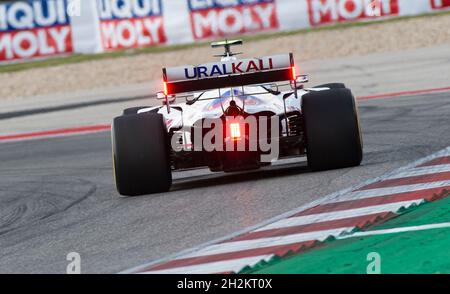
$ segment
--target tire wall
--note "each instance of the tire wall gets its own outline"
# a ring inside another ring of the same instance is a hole
[[[450,0],[226,0],[44,0],[27,0],[12,2],[0,1],[0,62],[12,62],[77,53],[97,53],[122,49],[174,44],[182,44],[247,35],[311,28],[345,22],[366,21],[410,15],[417,15],[450,8]]]

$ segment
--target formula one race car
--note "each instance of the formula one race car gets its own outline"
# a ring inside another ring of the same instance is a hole
[[[162,105],[155,107],[135,107],[124,110],[123,115],[115,118],[112,127],[112,145],[114,172],[117,189],[120,194],[130,196],[164,192],[170,189],[172,182],[172,171],[203,167],[207,167],[212,171],[232,172],[259,168],[279,159],[296,156],[306,156],[310,169],[315,171],[358,166],[362,159],[362,140],[355,97],[342,83],[333,83],[307,88],[302,85],[308,81],[307,75],[296,75],[293,54],[285,54],[238,60],[231,50],[231,46],[243,44],[240,40],[213,43],[212,47],[225,47],[225,52],[219,61],[196,66],[192,65],[163,69],[163,91],[158,93],[157,98],[162,100]],[[185,99],[183,103],[175,104],[176,99]]]

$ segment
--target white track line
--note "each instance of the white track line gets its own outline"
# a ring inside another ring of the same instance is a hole
[[[402,172],[388,178],[389,179],[395,179],[424,175],[428,175],[437,173],[448,172],[450,171],[450,164],[444,164],[442,165],[430,166],[413,168],[413,169]]]
[[[350,235],[340,236],[337,237],[337,239],[346,239],[356,237],[360,237],[378,235],[389,234],[406,232],[417,231],[433,229],[445,228],[449,228],[450,226],[450,222],[445,222],[447,223],[432,224],[416,226],[404,227],[395,228],[389,229],[379,230],[363,232],[357,232]]]
[[[207,263],[196,265],[185,266],[153,271],[147,271],[141,273],[143,274],[197,274],[214,273],[233,272],[237,272],[246,266],[253,266],[260,262],[264,260],[269,261],[274,255],[270,253],[269,255],[265,255],[250,257],[236,259]]]
[[[270,253],[269,255],[265,255],[235,259],[223,261],[188,266],[145,272],[143,273],[160,274],[169,274],[182,273],[186,274],[217,273],[231,271],[236,272],[247,266],[253,266],[262,261],[262,260],[269,261],[274,255]],[[363,232],[357,232],[350,235],[338,236],[335,238],[340,239],[345,239],[378,235],[390,234],[425,230],[446,228],[450,228],[450,222],[445,223],[433,224],[426,225],[405,227]]]
[[[328,221],[332,221],[341,219],[361,216],[373,214],[377,213],[390,212],[397,212],[400,208],[404,207],[408,207],[414,204],[419,204],[424,200],[420,199],[419,200],[415,200],[398,202],[386,204],[370,206],[346,210],[328,212],[316,214],[287,218],[281,220],[268,225],[259,229],[255,230],[256,232],[261,231],[272,229],[278,229],[295,226],[318,223]]]
[[[329,200],[323,203],[335,203],[344,201],[364,199],[365,198],[379,197],[391,195],[400,193],[413,192],[421,190],[436,188],[443,187],[450,187],[450,180],[444,181],[438,181],[426,183],[407,185],[389,187],[372,189],[368,190],[354,191]]]
[[[322,241],[326,240],[329,236],[337,236],[343,232],[351,232],[355,227],[344,227],[329,230],[325,230],[305,233],[294,234],[290,235],[256,239],[230,242],[212,245],[200,250],[184,256],[181,259],[193,257],[204,257],[209,255],[227,253],[235,252],[237,253],[244,250],[255,249],[267,247],[291,244],[302,242],[315,240]]]

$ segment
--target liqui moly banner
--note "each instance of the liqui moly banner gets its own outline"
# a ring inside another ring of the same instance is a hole
[[[24,1],[0,4],[0,61],[8,61],[39,57],[52,56],[62,54],[72,53],[73,49],[71,29],[69,17],[67,13],[67,0],[61,0],[46,1],[42,0],[35,0],[33,1]]]
[[[429,0],[431,1],[431,5],[433,9],[443,9],[450,8],[450,0]]]
[[[255,33],[273,30],[277,30],[279,28],[276,10],[277,6],[275,0],[230,0],[226,1],[220,0],[188,0],[189,13],[193,36],[195,40],[218,37],[222,37],[240,34]]]
[[[311,26],[342,22],[374,19],[382,17],[397,16],[399,12],[398,0],[307,0],[309,18]]]
[[[450,0],[26,0],[0,4],[0,62],[22,60],[38,57],[40,58],[73,53],[95,53],[112,50],[170,44],[182,44],[252,34],[302,29],[343,22],[368,21],[406,15],[417,15],[450,8]]]
[[[103,48],[108,49],[135,48],[140,47],[165,44],[167,40],[164,26],[163,11],[163,5],[161,0],[97,0],[100,20],[100,27],[103,44]]]

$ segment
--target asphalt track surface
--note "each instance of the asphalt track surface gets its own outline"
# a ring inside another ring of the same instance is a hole
[[[206,170],[176,172],[173,190],[168,193],[130,198],[119,197],[115,190],[112,175],[109,132],[0,144],[0,273],[65,273],[68,253],[74,251],[81,254],[81,269],[83,273],[114,273],[235,232],[339,190],[375,177],[446,147],[450,145],[450,92],[363,101],[359,106],[364,139],[364,159],[361,167],[313,173],[308,170],[304,161],[282,163],[256,172],[232,174],[213,174]]]

